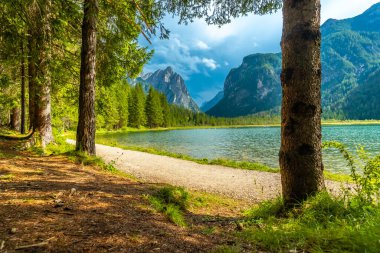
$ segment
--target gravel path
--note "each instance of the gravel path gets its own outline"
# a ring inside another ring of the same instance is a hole
[[[113,162],[116,168],[129,174],[133,175],[146,182],[153,183],[164,183],[177,186],[214,193],[222,194],[233,198],[244,199],[252,201],[261,201],[265,199],[270,199],[280,195],[281,190],[280,177],[280,173],[271,173],[258,171],[244,170],[215,165],[204,165],[189,161],[137,151],[133,151],[97,144],[97,155],[108,163]],[[339,183],[327,181],[327,185],[330,190],[337,191],[340,187]],[[74,140],[68,140],[68,143],[75,144]]]

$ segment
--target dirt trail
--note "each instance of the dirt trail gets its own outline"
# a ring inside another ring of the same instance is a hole
[[[107,163],[113,163],[120,170],[133,175],[146,182],[161,183],[165,183],[173,185],[186,187],[186,188],[221,194],[234,198],[243,199],[251,201],[260,201],[273,198],[280,195],[281,189],[280,177],[279,173],[274,173],[235,169],[222,166],[212,165],[204,165],[189,161],[163,156],[136,151],[124,150],[119,148],[96,144],[97,156],[102,157]],[[327,185],[330,190],[339,191],[341,184],[328,181]],[[69,143],[74,144],[74,140],[68,140]]]

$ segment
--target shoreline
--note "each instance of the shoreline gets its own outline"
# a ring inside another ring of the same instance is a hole
[[[277,174],[281,173],[280,172],[280,168],[274,168],[258,162],[242,161],[231,160],[226,158],[210,159],[205,158],[203,159],[196,158],[185,154],[171,152],[154,148],[149,148],[134,146],[128,146],[120,145],[114,142],[100,141],[95,142],[101,145],[118,148],[128,151],[135,151],[172,158],[179,159],[185,161],[195,162],[200,165],[213,165],[222,166],[238,170],[265,172]],[[331,171],[324,171],[324,175],[326,180],[330,180],[338,182],[348,182],[352,181],[351,176],[348,174],[329,172]]]
[[[280,123],[275,124],[264,124],[242,125],[231,125],[209,126],[187,126],[171,127],[151,128],[153,129],[147,128],[131,128],[129,127],[124,129],[116,130],[106,130],[102,129],[96,130],[98,134],[124,133],[135,132],[148,132],[163,131],[180,130],[213,129],[233,129],[244,128],[277,127],[281,127]],[[361,126],[380,125],[380,120],[349,120],[345,121],[322,121],[322,126]]]
[[[276,198],[281,193],[280,180],[280,173],[273,173],[257,170],[238,169],[219,164],[200,164],[194,161],[189,161],[177,158],[143,152],[139,151],[127,150],[117,147],[113,147],[108,145],[96,144],[97,152],[97,156],[103,159],[105,163],[109,163],[118,170],[133,176],[144,182],[166,184],[183,187],[192,190],[196,190],[205,191],[209,193],[224,195],[235,199],[244,199],[254,201],[259,201]],[[326,184],[331,191],[335,193],[339,191],[341,185],[347,182],[333,181],[326,177]],[[74,140],[66,140],[70,144],[75,144]]]

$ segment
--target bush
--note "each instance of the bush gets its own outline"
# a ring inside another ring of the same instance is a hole
[[[358,160],[348,151],[344,145],[338,142],[327,142],[323,144],[323,148],[336,148],[343,155],[347,162],[348,167],[350,168],[352,180],[353,181],[354,191],[346,191],[346,196],[351,205],[368,206],[379,205],[380,189],[380,155],[371,158],[365,150],[363,146],[359,146],[357,150],[358,156]]]

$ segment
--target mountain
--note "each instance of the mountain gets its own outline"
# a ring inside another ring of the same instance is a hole
[[[213,107],[223,99],[224,95],[224,91],[219,91],[215,96],[215,97],[208,101],[203,103],[200,108],[202,112],[206,112]]]
[[[380,68],[380,2],[357,17],[341,20],[328,19],[321,27],[322,37],[321,57],[322,63],[322,100],[325,117],[333,117],[340,115],[353,119],[362,118],[362,114],[358,113],[357,108],[375,109],[374,100],[362,99],[366,94],[370,96],[379,89],[380,82],[376,82],[375,74]],[[224,98],[206,113],[217,116],[240,116],[269,110],[279,106],[281,102],[281,85],[280,81],[281,65],[281,54],[254,54],[244,58],[241,66],[231,70],[225,81],[224,90]],[[372,110],[364,114],[366,118],[380,118],[377,111]]]
[[[180,75],[173,71],[172,67],[168,67],[164,70],[158,70],[153,73],[148,73],[143,75],[135,80],[135,83],[141,83],[146,91],[149,90],[150,85],[154,87],[157,90],[165,94],[169,103],[177,105],[197,112],[200,111],[199,107],[191,97],[185,83],[183,78]]]
[[[207,112],[212,115],[230,117],[252,114],[262,111],[270,110],[281,102],[281,88],[278,84],[280,83],[281,61],[281,54],[254,54],[244,58],[242,65],[238,68],[232,69],[227,77],[224,86],[224,96],[221,101]]]
[[[380,69],[370,75],[365,81],[362,86],[358,87],[352,92],[349,95],[343,106],[343,109],[346,114],[348,118],[353,118],[361,120],[368,119],[380,119]]]

